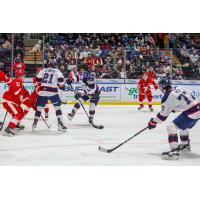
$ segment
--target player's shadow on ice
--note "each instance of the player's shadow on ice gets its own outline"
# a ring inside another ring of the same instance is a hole
[[[89,124],[68,124],[67,128],[68,127],[74,129],[80,129],[80,126],[82,128],[86,128],[93,127]]]

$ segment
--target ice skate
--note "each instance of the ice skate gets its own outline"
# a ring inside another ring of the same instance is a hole
[[[3,122],[0,122],[0,130],[3,125]]]
[[[178,160],[179,158],[179,153],[178,149],[175,149],[167,152],[163,152],[162,154],[162,158],[165,160]]]
[[[74,114],[72,113],[68,113],[68,115],[67,116],[70,121],[74,118]]]
[[[138,110],[140,110],[144,108],[144,105],[140,106],[139,105]]]
[[[14,136],[14,133],[12,129],[8,126],[2,134],[2,135],[12,137]]]
[[[32,132],[34,132],[37,126],[37,121],[35,119],[32,126]]]
[[[65,132],[66,132],[67,128],[63,123],[64,122],[59,122],[58,125],[58,131]]]
[[[153,112],[153,108],[151,107],[149,108],[150,112]]]
[[[92,124],[93,124],[93,117],[89,117],[89,123]]]
[[[15,128],[18,129],[22,130],[25,129],[25,126],[20,124],[21,123],[18,123]]]
[[[48,112],[45,112],[45,119],[48,119]]]
[[[179,151],[182,151],[187,152],[191,151],[190,141],[189,139],[187,144],[179,144],[178,147]]]

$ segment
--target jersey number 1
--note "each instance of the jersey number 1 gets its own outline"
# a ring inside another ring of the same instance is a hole
[[[52,83],[53,76],[54,74],[45,73],[42,80],[42,84],[43,83],[53,84]]]

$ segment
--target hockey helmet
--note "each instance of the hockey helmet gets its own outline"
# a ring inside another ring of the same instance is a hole
[[[165,76],[163,78],[162,76],[158,82],[159,88],[164,89],[170,87],[171,87],[172,83],[169,77]]]
[[[36,69],[36,74],[38,74],[42,69],[42,67],[38,66]]]
[[[148,77],[148,73],[144,73],[142,76],[143,79],[146,80],[147,80],[149,76]]]
[[[88,84],[90,85],[94,84],[95,77],[93,73],[91,75],[90,73],[87,77],[87,79],[86,79]]]

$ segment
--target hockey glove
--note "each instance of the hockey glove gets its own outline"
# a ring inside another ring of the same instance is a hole
[[[156,128],[157,122],[156,123],[152,117],[148,124],[148,128],[151,129]]]
[[[80,93],[76,93],[74,97],[75,97],[76,101],[77,100],[81,97],[81,94]]]
[[[66,83],[71,86],[71,85],[73,81],[69,79],[67,79]]]

